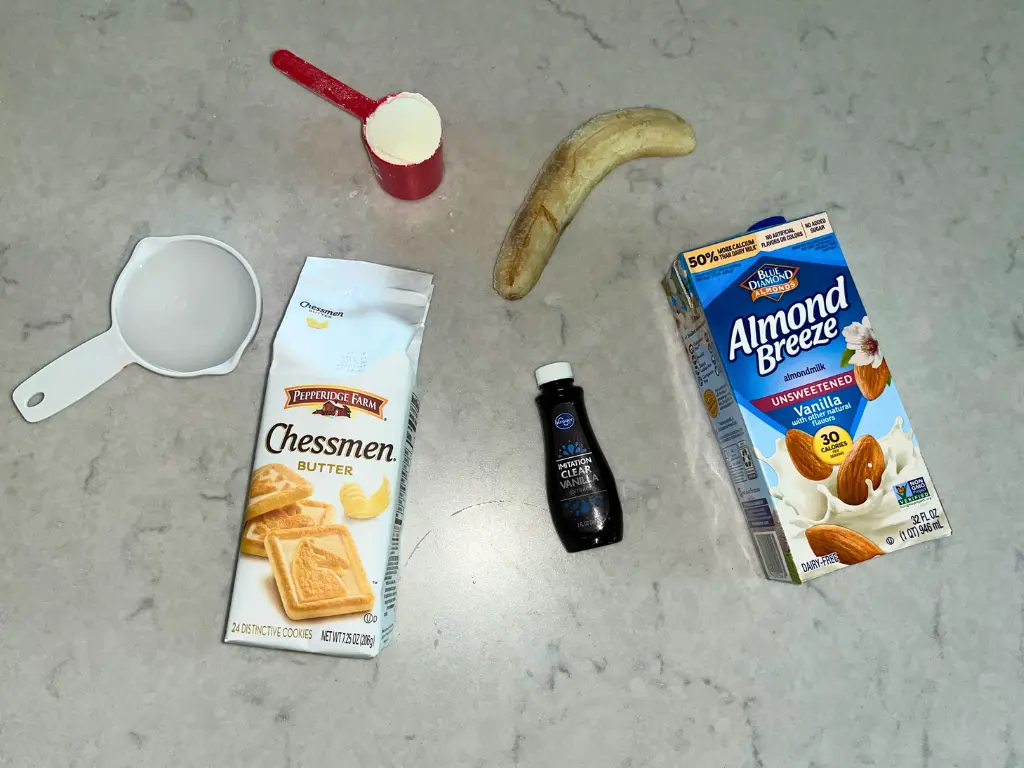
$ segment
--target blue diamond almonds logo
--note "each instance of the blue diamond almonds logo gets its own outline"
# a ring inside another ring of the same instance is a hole
[[[796,277],[799,267],[780,265],[765,263],[747,277],[740,285],[751,293],[751,301],[755,301],[760,298],[765,297],[777,302],[781,300],[782,295],[796,288],[799,284]]]

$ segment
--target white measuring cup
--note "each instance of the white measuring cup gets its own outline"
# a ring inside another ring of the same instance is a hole
[[[255,273],[239,252],[224,243],[204,236],[145,237],[137,244],[115,284],[111,298],[111,328],[63,355],[19,385],[12,394],[15,405],[26,420],[35,423],[51,416],[92,392],[128,365],[136,363],[158,374],[174,377],[226,374],[233,371],[256,331],[261,317],[261,293]]]

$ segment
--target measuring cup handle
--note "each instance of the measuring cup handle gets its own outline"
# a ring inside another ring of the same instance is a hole
[[[26,420],[34,423],[52,416],[96,389],[133,361],[131,356],[118,333],[111,329],[89,340],[58,358],[30,377],[15,389],[12,395],[15,406]],[[42,399],[35,405],[28,404],[37,395],[42,395]]]
[[[381,102],[372,99],[357,91],[289,51],[283,49],[275,52],[271,60],[274,67],[301,85],[361,120],[365,121]]]

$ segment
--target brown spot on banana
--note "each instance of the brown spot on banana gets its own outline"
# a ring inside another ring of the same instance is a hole
[[[540,208],[540,213],[543,217],[549,224],[552,228],[553,231],[557,231],[558,227],[558,223],[554,217],[543,204]]]
[[[642,107],[624,109],[599,115],[584,123],[558,145],[546,161],[511,223],[499,252],[494,271],[494,288],[506,299],[519,299],[526,295],[537,282],[562,234],[594,187],[610,172],[625,162],[643,157],[666,157],[687,155],[695,149],[693,129],[678,115],[663,109]],[[539,227],[541,219],[551,227]]]

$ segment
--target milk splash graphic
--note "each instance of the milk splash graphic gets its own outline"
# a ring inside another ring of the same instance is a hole
[[[907,525],[908,511],[900,505],[891,487],[922,476],[931,486],[931,480],[919,448],[913,441],[913,430],[903,431],[903,417],[896,417],[891,431],[877,439],[885,457],[885,468],[878,489],[869,489],[868,499],[860,505],[849,505],[839,499],[836,492],[839,466],[834,466],[830,477],[823,481],[808,480],[798,472],[788,452],[784,438],[776,440],[776,454],[766,458],[758,449],[757,456],[774,470],[778,478],[778,484],[770,489],[787,536],[805,538],[806,529],[814,525],[827,524],[843,526],[864,535],[886,551],[901,548],[899,530]]]

